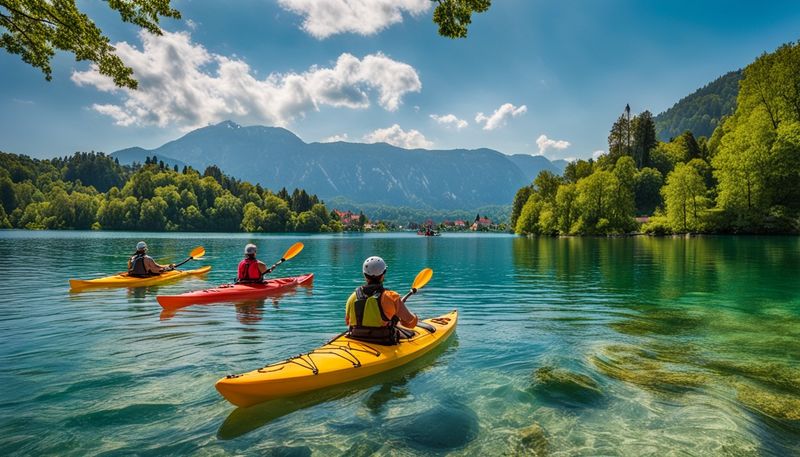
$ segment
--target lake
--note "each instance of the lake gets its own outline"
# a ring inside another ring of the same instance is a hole
[[[800,237],[597,238],[533,239],[502,235],[447,234],[433,239],[409,234],[304,235],[0,231],[0,455],[318,455],[704,455],[800,455]],[[344,300],[360,282],[360,263],[369,255],[381,255],[388,263],[387,286],[405,293],[418,270],[430,266],[436,274],[428,285],[408,302],[411,309],[426,318],[457,308],[461,315],[456,334],[444,347],[405,368],[336,389],[238,410],[216,393],[213,382],[229,373],[242,373],[314,348],[343,329]],[[231,281],[245,243],[257,243],[260,258],[271,265],[297,239],[306,244],[303,252],[277,269],[273,277],[315,272],[314,283],[262,301],[189,306],[171,314],[162,313],[154,295],[177,293]],[[156,260],[178,262],[197,244],[206,247],[206,258],[186,265],[212,265],[207,276],[149,288],[93,290],[70,294],[67,279],[98,277],[120,271],[138,240],[146,240]]]

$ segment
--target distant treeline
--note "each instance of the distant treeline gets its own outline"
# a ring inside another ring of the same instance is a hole
[[[21,155],[0,153],[0,227],[35,229],[92,229],[166,231],[275,232],[311,232],[342,231],[342,225],[315,195],[310,195],[304,190],[296,189],[290,194],[285,188],[275,193],[256,185],[229,177],[216,166],[208,167],[202,174],[190,167],[169,167],[155,159],[131,166],[120,165],[118,161],[101,153],[81,152],[68,157],[40,160]]]
[[[641,229],[648,233],[800,233],[800,70],[800,43],[783,45],[773,53],[763,55],[744,69],[734,113],[723,119],[710,138],[698,137],[687,131],[666,143],[657,141],[653,116],[647,111],[631,118],[625,113],[614,123],[609,136],[609,152],[594,160],[580,160],[570,163],[561,177],[547,172],[540,173],[531,185],[519,189],[513,203],[511,219],[517,234],[620,234],[636,231],[635,215],[650,216]]]
[[[405,227],[412,223],[423,224],[430,219],[437,224],[446,221],[462,220],[472,222],[476,213],[486,216],[498,223],[508,224],[511,210],[511,205],[499,205],[483,206],[478,208],[461,210],[444,210],[412,208],[405,206],[392,206],[377,204],[355,204],[343,198],[336,197],[327,201],[328,205],[336,209],[357,212],[361,211],[368,215],[370,220],[381,221],[392,225]]]

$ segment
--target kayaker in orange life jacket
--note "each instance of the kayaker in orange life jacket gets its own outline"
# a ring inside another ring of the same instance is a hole
[[[166,266],[161,265],[155,262],[153,258],[146,254],[147,250],[147,244],[143,241],[139,241],[136,246],[136,253],[128,260],[128,275],[135,277],[144,277],[155,276],[169,270],[174,269],[175,265],[173,264]]]
[[[347,335],[351,338],[372,343],[389,345],[396,344],[399,338],[413,336],[413,330],[400,329],[396,326],[398,322],[408,329],[413,329],[417,325],[418,317],[409,311],[399,294],[394,291],[384,289],[383,284],[387,267],[383,259],[379,257],[374,256],[366,259],[363,264],[362,271],[367,284],[358,287],[347,300],[345,321],[349,328]]]
[[[268,268],[266,264],[256,259],[257,246],[253,244],[247,244],[244,251],[245,257],[239,264],[236,283],[258,283],[263,281],[263,275],[268,272]]]

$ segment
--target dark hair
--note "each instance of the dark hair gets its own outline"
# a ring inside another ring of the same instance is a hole
[[[385,274],[385,271],[379,275],[375,276],[371,276],[366,274],[364,274],[364,276],[367,282],[367,284],[378,284],[382,282],[381,280]]]

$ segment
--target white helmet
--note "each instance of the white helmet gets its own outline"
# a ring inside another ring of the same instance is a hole
[[[257,251],[257,249],[256,245],[251,243],[252,244],[248,244],[245,246],[244,253],[247,255],[255,255]]]
[[[136,248],[137,251],[145,251],[147,250],[147,246],[145,242],[143,241],[141,241],[137,243]]]
[[[387,267],[385,262],[381,257],[373,256],[368,258],[364,261],[362,270],[364,274],[372,277],[376,277],[386,273]]]

